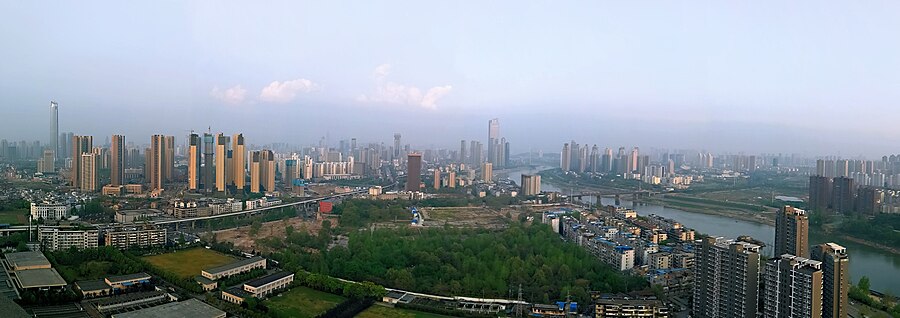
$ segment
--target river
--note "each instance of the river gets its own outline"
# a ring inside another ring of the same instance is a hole
[[[741,235],[748,235],[765,242],[767,246],[763,249],[764,254],[771,257],[774,244],[774,227],[767,225],[729,218],[729,217],[690,212],[658,205],[638,203],[622,200],[620,205],[634,209],[640,215],[654,214],[674,219],[687,227],[708,235],[729,237],[734,238]],[[889,252],[841,239],[828,239],[818,232],[810,232],[810,244],[819,244],[831,241],[835,242],[847,248],[850,255],[850,261],[851,283],[856,283],[860,277],[865,276],[870,278],[872,289],[883,292],[889,292],[895,295],[900,294],[900,256]],[[533,174],[550,167],[512,169],[500,172],[518,183],[521,178],[521,174]],[[565,193],[572,191],[566,188],[564,192],[558,187],[543,182],[541,186],[543,191],[559,191]],[[601,198],[601,203],[605,205],[615,205],[615,198]],[[593,203],[595,199],[586,197],[585,200]]]

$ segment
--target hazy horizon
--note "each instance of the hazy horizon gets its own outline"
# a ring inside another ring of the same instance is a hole
[[[356,137],[361,142],[390,141],[394,132],[402,133],[405,144],[456,149],[461,139],[487,141],[487,120],[497,117],[514,153],[537,150],[557,153],[568,140],[612,148],[619,146],[670,149],[703,149],[714,152],[777,153],[879,157],[893,153],[900,138],[900,102],[900,43],[892,40],[900,26],[900,3],[887,1],[858,3],[827,1],[728,3],[697,1],[671,3],[557,2],[540,4],[505,1],[488,3],[303,3],[177,2],[125,3],[98,1],[58,3],[50,7],[35,2],[0,2],[0,11],[9,13],[0,22],[0,37],[7,45],[0,52],[0,107],[0,138],[48,141],[50,99],[59,102],[60,131],[103,137],[117,132],[140,145],[155,133],[183,136],[190,130],[246,134],[248,143],[286,142],[311,145],[327,134],[332,142]]]

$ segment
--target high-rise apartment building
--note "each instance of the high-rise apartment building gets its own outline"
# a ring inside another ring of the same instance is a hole
[[[498,162],[498,147],[499,143],[500,133],[499,119],[496,118],[489,120],[488,139],[488,162],[494,164]]]
[[[541,191],[541,176],[536,174],[535,175],[521,174],[521,190],[523,195],[526,196],[538,195]]]
[[[87,152],[81,154],[79,169],[79,190],[87,192],[95,192],[99,189],[98,182],[98,155],[92,152]]]
[[[404,189],[407,191],[419,191],[419,187],[421,182],[422,154],[418,153],[409,153],[407,156],[407,176],[406,185]]]
[[[814,175],[809,177],[809,210],[820,212],[825,212],[831,204],[832,198],[833,182],[831,178],[826,177],[819,175]]]
[[[50,104],[50,130],[51,137],[49,141],[49,147],[54,153],[54,159],[61,156],[59,155],[65,152],[65,148],[60,149],[59,136],[58,106],[58,105],[55,101],[51,101]],[[56,166],[55,165],[55,161],[48,164],[52,167]]]
[[[794,208],[790,206],[784,206],[776,216],[775,255],[789,254],[809,258],[808,237],[808,218],[804,210]]]
[[[146,155],[148,168],[146,168],[150,186],[150,190],[159,190],[163,189],[165,183],[171,181],[174,175],[174,136],[154,135],[151,138],[151,147]]]
[[[695,273],[692,316],[702,318],[755,318],[758,311],[758,291],[760,275],[760,253],[762,246],[751,239],[742,237],[736,240],[728,240],[721,238],[706,237],[698,244],[695,256]]]
[[[265,191],[275,191],[275,179],[276,175],[275,158],[273,151],[265,149],[261,151],[260,160],[260,171],[261,175],[260,178],[263,186],[265,187]]]
[[[561,152],[560,167],[563,171],[570,171],[571,169],[571,156],[570,145],[569,143],[565,143],[563,147]]]
[[[448,174],[448,187],[451,188],[455,188],[456,186],[457,181],[456,180],[456,172],[454,171],[450,171]]]
[[[822,262],[788,254],[784,254],[766,262],[766,267],[764,273],[763,312],[765,318],[779,318],[822,317],[822,303],[823,281]]]
[[[440,189],[441,185],[441,174],[440,169],[436,168],[434,169],[433,178],[433,186],[435,190]]]
[[[232,172],[234,168],[232,166],[233,162],[233,153],[229,148],[230,138],[220,133],[215,135],[215,190],[219,192],[225,192],[227,185],[233,182]]]
[[[259,151],[252,151],[250,154],[250,193],[260,193],[261,179],[261,155]]]
[[[822,296],[823,300],[822,313],[822,318],[847,318],[849,309],[848,306],[849,278],[850,274],[849,269],[849,258],[846,248],[834,243],[826,243],[817,245],[812,248],[812,259],[822,262],[823,279],[822,280]]]
[[[125,136],[121,135],[113,135],[111,140],[110,155],[110,184],[114,186],[124,185],[125,163],[125,158],[126,154],[125,149]]]
[[[246,182],[246,167],[247,163],[246,160],[247,153],[245,147],[245,141],[242,134],[235,134],[232,139],[232,151],[233,181],[238,193],[242,193]]]
[[[201,177],[202,183],[202,187],[206,192],[212,191],[215,187],[215,176],[214,161],[215,141],[213,135],[210,133],[204,133],[203,138],[203,147],[202,151],[203,155],[203,163]]]
[[[72,144],[72,153],[71,182],[72,186],[77,187],[81,186],[80,176],[82,155],[84,153],[91,153],[93,147],[92,140],[92,136],[81,136],[73,135]]]
[[[465,140],[461,140],[459,156],[458,161],[459,163],[463,163],[467,162],[468,157],[466,149],[466,142]]]
[[[399,133],[395,133],[394,136],[394,146],[393,151],[394,159],[400,159],[401,153],[402,153],[401,144],[401,134]]]
[[[482,167],[482,181],[486,183],[492,183],[493,169],[493,164],[489,162],[485,162]]]
[[[200,177],[202,161],[201,154],[202,142],[199,135],[192,133],[189,137],[188,162],[188,185],[190,190],[196,190],[200,189]]]
[[[831,206],[834,211],[849,214],[854,211],[855,203],[855,196],[857,191],[854,179],[844,177],[832,178],[833,188],[831,193],[832,197],[832,201]]]

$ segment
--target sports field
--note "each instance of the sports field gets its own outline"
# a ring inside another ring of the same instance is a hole
[[[171,253],[143,257],[154,266],[173,273],[182,277],[192,277],[200,274],[203,269],[214,267],[230,263],[236,261],[236,258],[211,250],[204,248],[191,248],[193,249],[181,250]]]
[[[270,313],[279,318],[284,317],[307,317],[312,318],[324,313],[338,304],[346,300],[346,298],[338,295],[323,292],[304,287],[297,287],[279,295],[273,296],[263,303],[270,308]]]
[[[14,209],[16,210],[0,211],[0,224],[22,225],[27,223],[27,217],[28,211],[23,209]]]
[[[430,313],[397,308],[392,308],[378,305],[374,305],[356,316],[358,318],[427,318],[451,318],[451,316],[447,316]]]

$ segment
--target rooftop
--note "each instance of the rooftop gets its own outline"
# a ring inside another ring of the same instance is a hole
[[[195,299],[190,299],[185,301],[168,303],[158,306],[120,314],[113,315],[114,318],[169,318],[210,318],[225,317],[226,313],[199,300]]]
[[[247,265],[258,262],[265,259],[259,256],[255,256],[255,257],[244,259],[228,264],[220,266],[207,269],[203,270],[206,272],[212,274],[224,272],[229,270]]]
[[[107,290],[111,287],[102,279],[97,280],[83,281],[74,282],[77,288],[84,292],[98,291]]]
[[[253,287],[258,288],[265,285],[286,277],[295,275],[294,273],[286,271],[282,271],[256,279],[247,282],[244,284]]]
[[[201,275],[194,276],[194,278],[197,282],[198,282],[204,285],[214,284],[217,282],[213,280],[211,280]]]
[[[29,252],[25,252],[9,253],[5,254],[7,261],[14,270],[21,267],[41,267],[50,268],[51,265],[47,258],[40,252],[34,251]]]
[[[242,298],[246,298],[253,297],[253,295],[246,291],[241,288],[241,286],[233,286],[224,290],[223,292],[234,296]]]
[[[120,282],[128,282],[138,280],[148,280],[152,277],[145,273],[142,272],[138,273],[130,274],[115,276],[111,276],[105,279],[112,283]]]
[[[14,272],[22,289],[44,287],[58,287],[65,286],[67,283],[59,274],[55,269],[49,268],[41,268],[43,269],[23,270]]]

